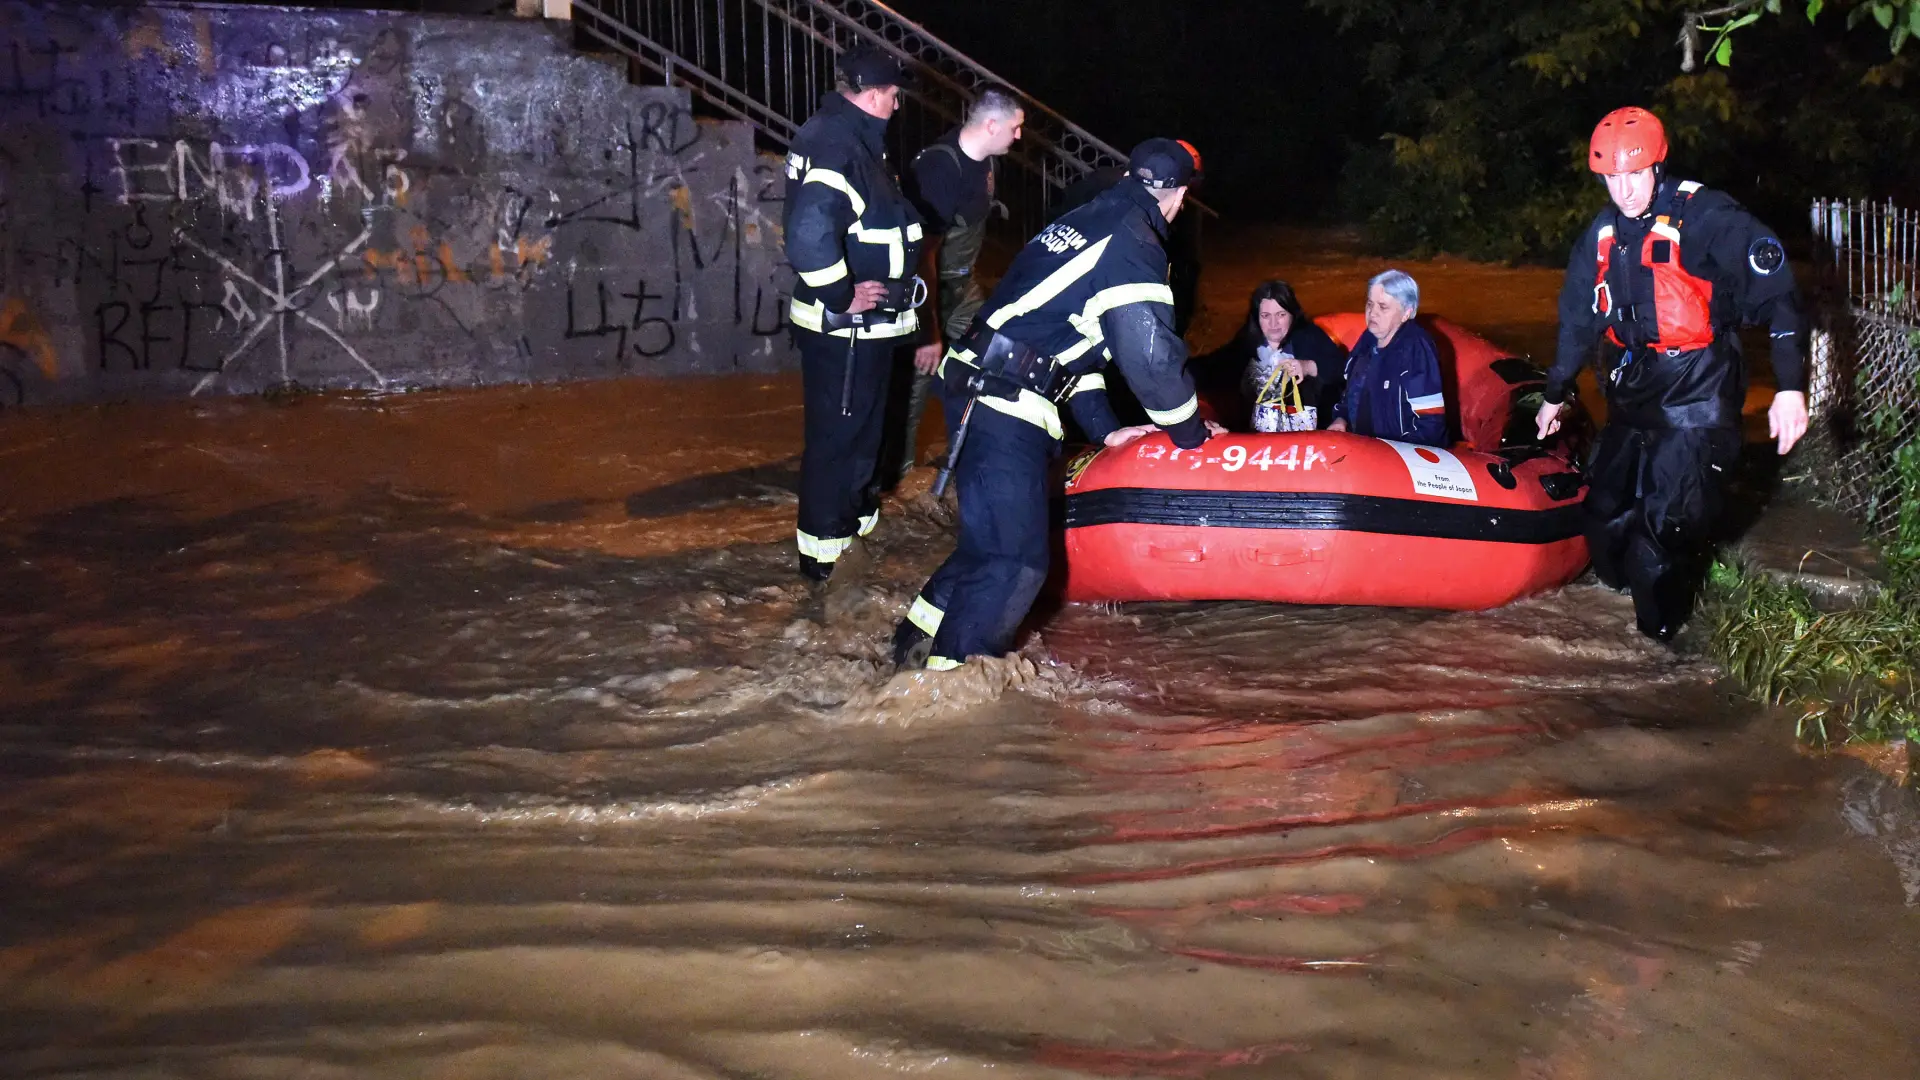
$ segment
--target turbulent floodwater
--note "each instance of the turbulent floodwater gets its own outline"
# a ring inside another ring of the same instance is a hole
[[[1014,660],[887,680],[886,634],[952,537],[920,474],[889,507],[865,583],[824,595],[799,583],[789,550],[799,405],[789,378],[508,389],[399,397],[189,403],[0,416],[0,1037],[0,1075],[155,1077],[1337,1077],[1899,1077],[1920,1075],[1920,821],[1911,798],[1855,764],[1796,756],[1783,723],[1736,699],[1708,665],[1642,642],[1625,598],[1584,585],[1498,611],[1467,614],[1228,604],[1054,610]],[[1533,272],[1417,265],[1434,309],[1481,327],[1504,289],[1518,337],[1546,340],[1552,293]],[[1375,268],[1350,256],[1295,257],[1311,306]],[[1218,335],[1263,264],[1243,251],[1201,332]]]

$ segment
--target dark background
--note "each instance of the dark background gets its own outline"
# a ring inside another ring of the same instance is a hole
[[[1377,250],[1421,254],[1448,252],[1486,259],[1556,261],[1605,198],[1583,163],[1586,138],[1601,115],[1624,104],[1650,106],[1669,124],[1674,172],[1729,191],[1793,240],[1805,236],[1808,201],[1817,196],[1920,202],[1920,43],[1892,55],[1887,34],[1869,20],[1848,29],[1852,0],[1835,0],[1813,25],[1795,1],[1736,34],[1732,65],[1682,73],[1677,38],[1688,3],[1666,0],[1447,0],[1438,4],[1395,0],[1029,0],[1006,4],[956,0],[893,0],[892,6],[1121,149],[1150,134],[1194,141],[1207,160],[1206,201],[1234,219],[1357,222]]]
[[[1303,3],[1278,0],[1023,0],[1008,4],[973,0],[891,0],[890,5],[1121,151],[1150,135],[1183,138],[1197,146],[1206,162],[1206,202],[1234,218],[1309,221],[1333,219],[1342,209],[1338,196],[1341,168],[1358,143],[1376,139],[1383,120],[1378,94],[1363,86],[1357,66],[1361,43],[1341,39],[1331,18]]]
[[[1859,0],[1831,0],[1819,21],[1809,26],[1800,0],[1738,32],[1733,66],[1682,74],[1676,37],[1693,0],[1211,0],[891,0],[891,6],[1118,149],[1154,134],[1185,138],[1200,148],[1208,166],[1204,200],[1232,220],[1359,224],[1376,251],[1421,255],[1445,252],[1483,259],[1556,262],[1605,197],[1581,163],[1585,140],[1601,114],[1626,103],[1654,108],[1670,127],[1675,173],[1730,191],[1796,244],[1805,242],[1808,200],[1819,196],[1920,203],[1920,43],[1891,56],[1887,34],[1869,20],[1850,30],[1846,21]],[[511,14],[512,0],[310,0],[313,5]]]

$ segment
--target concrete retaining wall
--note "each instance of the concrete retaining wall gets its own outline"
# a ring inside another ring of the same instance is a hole
[[[783,311],[790,280],[777,233],[784,185],[776,160],[756,153],[745,125],[695,121],[684,91],[629,86],[616,66],[572,51],[562,29],[542,22],[208,5],[124,8],[0,0],[0,405],[257,391],[285,382],[317,387],[395,387],[771,369],[791,364]]]

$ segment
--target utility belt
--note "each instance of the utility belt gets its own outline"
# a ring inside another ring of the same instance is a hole
[[[856,313],[841,313],[825,310],[822,315],[823,326],[828,331],[863,327],[871,323],[893,322],[903,311],[917,309],[925,302],[929,289],[921,277],[915,275],[909,278],[886,279],[887,291],[872,310]]]
[[[948,370],[946,377],[950,390],[958,394],[1017,400],[1023,391],[1029,391],[1057,405],[1064,399],[1075,377],[1053,359],[976,321],[949,356],[958,370]]]
[[[1731,347],[1718,341],[1695,349],[1643,345],[1621,350],[1604,382],[1609,422],[1642,430],[1736,427],[1742,422],[1743,382],[1734,366],[1738,353],[1726,357],[1718,352]]]
[[[1702,345],[1689,347],[1669,347],[1656,344],[1621,345],[1619,354],[1614,358],[1609,375],[1610,381],[1617,383],[1624,371],[1633,366],[1655,364],[1664,359],[1674,359],[1720,348],[1718,339]]]
[[[1065,437],[1058,408],[1078,378],[1055,359],[1001,334],[977,318],[943,359],[939,372],[949,396],[967,399],[945,461],[933,488],[936,499],[942,493],[960,457],[975,406],[983,404],[994,411],[1031,423],[1057,441]]]

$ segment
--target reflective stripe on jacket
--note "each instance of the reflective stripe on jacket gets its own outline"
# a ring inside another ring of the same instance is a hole
[[[1076,377],[1095,373],[1111,362],[1116,363],[1150,418],[1183,446],[1198,446],[1205,438],[1193,384],[1186,369],[1187,349],[1173,329],[1173,295],[1167,283],[1166,223],[1151,192],[1138,182],[1124,181],[1056,220],[1022,249],[977,317],[977,322],[1049,358]],[[1021,402],[982,399],[983,404],[1019,415],[1052,432],[1060,429],[1057,410],[1043,399],[1016,411]],[[1081,379],[1069,399],[1079,417],[1084,406],[1090,417],[1105,413],[1104,384]],[[974,356],[957,346],[948,359],[972,363]]]
[[[785,167],[788,183],[783,225],[785,254],[797,277],[788,317],[797,328],[847,337],[854,328],[826,329],[827,313],[843,313],[851,306],[856,282],[910,277],[918,263],[924,229],[918,213],[900,189],[886,158],[884,143],[885,122],[867,114],[837,92],[829,92],[822,106],[794,137]],[[918,319],[911,309],[875,318],[857,330],[861,338],[902,337],[918,330]]]

